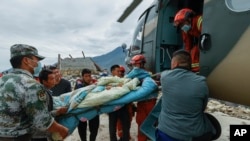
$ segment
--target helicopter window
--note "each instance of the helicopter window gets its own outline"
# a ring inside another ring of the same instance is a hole
[[[225,0],[226,6],[231,10],[235,12],[240,12],[249,11],[250,9],[250,1],[248,0]]]
[[[144,27],[145,15],[147,14],[144,14],[140,19],[134,33],[132,44],[130,48],[130,52],[133,54],[137,54],[141,53],[142,39]]]

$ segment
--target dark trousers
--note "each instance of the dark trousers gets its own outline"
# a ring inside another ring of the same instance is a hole
[[[31,141],[47,141],[47,138],[42,138],[40,139],[31,139]]]
[[[22,135],[18,137],[12,137],[14,138],[10,137],[0,137],[0,141],[30,141],[32,136],[31,134],[25,134],[27,135]]]
[[[178,140],[171,137],[161,131],[157,129],[156,132],[155,136],[156,134],[156,141],[178,141]]]
[[[213,134],[210,132],[204,134],[203,135],[198,137],[194,137],[192,141],[211,141],[212,139]]]
[[[87,122],[88,122],[89,126],[90,136],[90,141],[95,141],[97,136],[99,125],[99,115],[97,116],[92,119],[88,121],[84,122],[81,122],[80,120],[78,127],[78,131],[81,141],[87,141]]]
[[[112,112],[108,114],[109,116],[109,127],[110,141],[117,141],[116,129],[117,125],[117,120],[120,119],[122,127],[123,136],[121,137],[120,141],[129,141],[129,137],[130,123],[129,114],[128,110],[126,106],[125,106],[120,109],[116,111]]]
[[[181,141],[177,139],[175,139],[169,136],[161,131],[157,129],[156,132],[156,141]],[[193,138],[192,141],[211,141],[212,137],[212,133],[210,132],[203,134],[202,136],[196,137]]]

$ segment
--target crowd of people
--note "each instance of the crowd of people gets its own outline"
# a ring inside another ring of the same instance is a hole
[[[40,61],[45,58],[38,54],[38,50],[33,46],[22,44],[16,44],[10,47],[11,56],[10,60],[13,70],[9,73],[0,77],[0,141],[43,141],[52,140],[51,133],[56,133],[60,135],[62,140],[68,136],[69,132],[67,128],[61,125],[56,121],[56,117],[67,113],[67,107],[53,108],[53,96],[57,96],[72,91],[72,87],[69,81],[63,78],[57,66],[49,65],[42,67]],[[208,101],[209,93],[205,78],[196,74],[199,70],[199,50],[195,39],[200,33],[202,21],[201,15],[197,15],[190,9],[185,8],[177,12],[174,21],[174,25],[181,28],[183,36],[184,50],[178,50],[173,55],[171,63],[171,70],[164,71],[161,75],[162,97],[162,107],[159,118],[156,133],[156,141],[202,141],[211,140],[213,135],[215,134],[215,130],[211,122],[206,116],[204,112]],[[136,122],[138,125],[138,141],[147,141],[149,138],[140,131],[140,127],[155,105],[158,97],[157,92],[154,97],[137,102],[136,108],[134,103],[128,103],[116,111],[108,113],[109,119],[109,131],[110,141],[130,141],[130,133],[131,122],[136,110]],[[143,55],[136,55],[129,61],[133,68],[129,73],[125,74],[125,68],[116,63],[110,67],[111,76],[118,77],[133,78],[137,77],[142,83],[145,77],[152,77],[145,67],[146,60]],[[92,119],[87,121],[80,121],[78,127],[79,136],[82,141],[87,141],[87,128],[90,133],[89,141],[95,141],[97,136],[100,120],[99,114]],[[76,80],[74,89],[78,89],[92,84],[97,81],[92,78],[92,72],[87,68],[83,68],[80,79]],[[138,77],[138,73],[146,74],[143,77]],[[106,73],[101,77],[107,77]],[[106,86],[107,89],[113,86]]]
[[[0,114],[0,141],[25,141],[36,140],[35,131],[46,132],[42,138],[42,139],[47,138],[47,134],[54,133],[58,133],[62,138],[66,138],[68,135],[68,129],[58,123],[52,113],[54,112],[58,114],[65,112],[64,108],[53,111],[51,94],[47,92],[53,82],[50,82],[54,76],[50,76],[49,73],[45,72],[41,75],[41,83],[34,79],[33,75],[39,63],[44,57],[38,54],[38,50],[34,47],[29,45],[21,44],[16,44],[10,47],[10,52],[11,56],[10,61],[13,69],[9,74],[3,75],[0,79]]]
[[[1,94],[1,98],[0,102],[3,107],[1,107],[0,124],[1,127],[0,132],[0,139],[6,141],[13,140],[42,141],[53,140],[50,133],[59,133],[63,140],[68,134],[68,129],[56,122],[56,117],[67,113],[67,107],[62,107],[55,110],[53,107],[53,97],[72,91],[71,88],[71,83],[67,80],[63,79],[59,69],[53,65],[46,65],[42,66],[40,62],[44,57],[38,54],[38,50],[32,46],[24,44],[16,44],[10,47],[11,53],[11,60],[10,60],[13,70],[5,75],[1,76],[0,82],[1,86],[0,90]],[[132,103],[128,103],[119,110],[109,113],[109,121],[110,141],[129,141],[130,139],[130,132],[129,134],[132,119],[135,111],[135,105]],[[99,115],[88,121],[80,121],[78,127],[79,136],[82,141],[88,140],[87,137],[87,123],[89,126],[90,134],[89,141],[95,141],[98,133],[99,121],[100,123]],[[84,68],[81,73],[81,78],[76,80],[74,89],[78,89],[95,83],[95,80],[93,79],[91,70]],[[115,64],[110,68],[111,76],[133,78],[134,76],[125,74],[125,67]],[[139,125],[146,116],[143,107],[137,106],[138,112],[137,117],[140,117],[138,123]],[[145,58],[140,58],[136,57],[132,60],[134,61],[133,65],[139,65],[143,68],[144,63],[146,63]],[[141,138],[142,134],[140,133],[137,138]],[[110,89],[111,86],[106,86],[106,89]],[[144,113],[139,114],[143,109]],[[143,62],[139,60],[144,59]],[[144,137],[146,139],[145,134]]]

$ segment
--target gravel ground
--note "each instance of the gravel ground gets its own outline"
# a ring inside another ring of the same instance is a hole
[[[215,140],[218,141],[229,141],[229,125],[234,124],[246,124],[250,125],[250,109],[244,106],[237,105],[226,102],[221,102],[214,100],[210,100],[208,104],[207,109],[206,111],[210,113],[216,117],[219,121],[221,125],[222,129],[222,133],[219,139]],[[109,141],[108,122],[108,118],[107,114],[102,114],[100,117],[100,125],[97,138],[97,141]],[[133,118],[130,131],[131,137],[131,141],[137,141],[136,137],[137,135],[137,129],[138,127],[135,121],[135,118]],[[65,141],[80,141],[80,140],[77,129],[73,132],[73,134],[68,137]]]

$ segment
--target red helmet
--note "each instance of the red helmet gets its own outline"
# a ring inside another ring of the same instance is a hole
[[[120,70],[121,72],[125,72],[125,68],[121,65],[120,66]]]
[[[178,25],[194,15],[194,11],[188,8],[186,8],[179,10],[176,14],[174,20],[174,25],[176,26],[180,26]]]
[[[133,66],[135,64],[146,63],[146,60],[144,56],[140,54],[141,55],[135,55],[131,60],[130,62]]]

